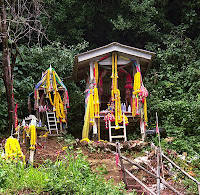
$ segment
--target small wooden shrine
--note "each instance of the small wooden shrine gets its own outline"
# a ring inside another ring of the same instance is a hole
[[[37,119],[41,122],[40,126],[45,125],[47,125],[50,134],[59,134],[60,131],[64,131],[66,129],[67,125],[67,109],[69,106],[69,102],[68,91],[66,87],[54,69],[50,66],[43,74],[41,79],[37,84],[35,87],[34,92],[34,100],[35,98],[34,107],[35,112],[36,110],[36,115]],[[56,125],[59,124],[58,126]]]
[[[126,142],[126,124],[132,127],[140,123],[140,128],[143,141],[145,137],[145,130],[148,122],[147,113],[147,106],[146,99],[148,95],[148,92],[143,83],[143,79],[148,69],[152,59],[155,53],[148,51],[120,44],[116,42],[111,43],[111,44],[79,54],[75,57],[75,61],[73,73],[73,79],[77,81],[85,79],[86,80],[85,101],[85,120],[82,135],[82,139],[88,139],[90,130],[93,129],[94,138],[98,136],[99,141],[102,134],[101,122],[105,122],[106,129],[108,129],[109,140],[123,138]],[[117,133],[120,129],[122,129],[122,133]],[[115,132],[111,129],[117,130]]]

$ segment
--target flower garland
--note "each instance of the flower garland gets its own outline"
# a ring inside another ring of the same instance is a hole
[[[115,126],[116,126],[115,128],[116,130],[120,128],[119,125],[122,121],[121,103],[120,91],[117,87],[117,81],[118,77],[117,68],[117,55],[116,53],[112,53],[112,73],[111,77],[112,79],[112,83],[111,98],[114,103],[115,101]]]
[[[105,125],[106,127],[104,128],[108,129],[108,121],[112,121],[111,122],[115,121],[115,115],[114,117],[113,113],[109,113],[105,115],[103,120],[105,121]]]
[[[141,86],[139,95],[142,99],[142,103],[144,104],[144,120],[146,124],[148,122],[147,111],[147,104],[146,99],[148,95],[148,93],[147,89],[143,86]]]
[[[54,70],[53,72],[53,80],[54,96],[54,103],[52,100],[51,95],[51,91],[49,90],[47,90],[48,92],[48,97],[52,106],[54,106],[54,107],[56,114],[56,118],[59,119],[59,118],[63,121],[61,122],[66,122],[65,117],[64,107],[63,102],[57,88],[56,81],[56,75]],[[51,79],[50,78],[50,70],[48,70],[47,75],[47,79]],[[49,89],[50,85],[50,81],[48,80],[47,81],[47,89]]]
[[[100,118],[99,113],[99,101],[98,90],[96,86],[94,89],[94,108],[95,118]]]
[[[5,156],[8,161],[8,158],[20,156],[18,157],[21,157],[23,156],[23,154],[21,150],[20,145],[17,139],[12,137],[10,137],[6,140],[5,147]]]
[[[99,63],[95,62],[95,67],[94,74],[95,80],[94,95],[94,108],[95,118],[100,118],[99,113],[100,112],[99,107],[99,98],[97,85],[98,83],[98,64]]]
[[[31,144],[30,149],[34,150],[35,148],[37,135],[36,134],[36,130],[35,125],[30,125],[29,129],[30,133],[30,146]]]
[[[127,126],[129,124],[128,119],[128,117],[124,114],[121,116],[123,117],[125,121],[125,125]]]
[[[141,84],[141,73],[138,71],[134,76],[134,84],[133,89],[134,89],[133,93],[132,110],[132,116],[140,115],[139,114],[139,96]]]
[[[90,94],[89,99],[90,97],[89,102],[89,108],[90,118],[90,122],[93,126],[95,122],[94,119],[94,104],[93,91],[94,90],[90,89]]]

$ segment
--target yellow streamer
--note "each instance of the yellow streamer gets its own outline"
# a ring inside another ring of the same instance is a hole
[[[135,97],[133,97],[132,100],[132,116],[135,116],[136,114],[135,100]]]
[[[115,64],[115,77],[114,78],[115,82],[114,93],[117,93],[117,80],[118,76],[117,71],[118,73],[117,68],[117,54],[115,53],[114,52],[115,56],[114,60]]]
[[[48,68],[46,78],[46,91],[47,93],[50,92],[50,70]]]
[[[147,106],[146,97],[144,100],[144,119],[146,123],[148,122],[147,111]]]
[[[112,53],[112,73],[111,77],[114,81],[114,53]],[[113,86],[114,88],[114,84],[113,82]]]
[[[54,106],[56,114],[56,118],[58,119],[61,118],[62,120],[62,122],[66,122],[65,119],[65,115],[63,102],[57,88],[56,79],[56,74],[54,70],[53,72],[53,80],[54,96],[54,102],[53,102],[51,97],[51,93],[52,92],[48,91],[48,97],[52,106]],[[48,70],[47,75],[50,75],[50,70]],[[50,81],[48,80],[47,81],[48,85],[50,85]],[[47,79],[51,79],[50,78],[50,76],[47,76]]]
[[[115,124],[116,128],[114,129],[119,129],[120,128],[118,122],[118,109],[117,104],[118,106],[117,102],[117,98],[115,98]]]
[[[95,62],[95,80],[97,86],[98,83],[98,62]]]
[[[123,122],[122,121],[121,103],[120,91],[117,86],[118,73],[117,68],[117,55],[116,53],[112,53],[112,77],[111,75],[113,85],[113,89],[111,91],[111,95],[112,101],[115,101],[115,124],[116,128],[114,129],[119,129],[120,127],[119,128],[119,123]]]
[[[56,82],[55,71],[53,71],[53,85],[54,91],[57,91],[57,86]]]
[[[94,89],[94,106],[95,118],[100,118],[99,115],[99,101],[98,90],[96,86]]]

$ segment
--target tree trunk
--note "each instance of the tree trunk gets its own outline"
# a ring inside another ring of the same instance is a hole
[[[8,43],[7,30],[6,15],[4,3],[4,0],[0,0],[0,5],[1,13],[0,11],[1,19],[1,25],[2,43],[2,76],[6,90],[6,95],[8,107],[9,126],[9,127],[11,131],[12,126],[14,127],[15,114],[14,111],[14,106],[13,87],[13,80],[11,71],[10,58]]]

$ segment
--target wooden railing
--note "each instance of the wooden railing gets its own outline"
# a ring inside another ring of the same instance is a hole
[[[121,163],[117,165],[122,169],[123,173],[123,180],[125,184],[126,188],[127,186],[127,181],[126,176],[125,172],[126,173],[135,180],[151,194],[153,195],[160,194],[160,192],[158,189],[157,192],[152,191],[150,188],[141,181],[134,175],[124,167],[123,160],[124,160],[128,162],[132,165],[136,166],[140,169],[151,175],[153,177],[160,180],[163,184],[164,185],[174,192],[179,195],[182,195],[182,193],[181,193],[174,188],[169,184],[161,177],[159,175],[159,179],[158,176],[157,177],[156,172],[152,167],[148,166],[154,173],[151,172],[142,166],[136,163],[135,163],[131,160],[122,155],[121,156],[120,145],[119,143],[116,143],[117,152],[109,151],[115,155],[118,154],[120,162]]]
[[[162,152],[161,153],[162,157],[166,159],[167,160],[178,169],[189,178],[195,182],[197,183],[198,187],[198,191],[199,195],[200,195],[200,182],[198,181],[193,177],[186,172],[182,169],[170,159]],[[155,148],[154,149],[158,150],[156,149],[158,149],[153,142],[152,144],[151,142],[151,146]]]

